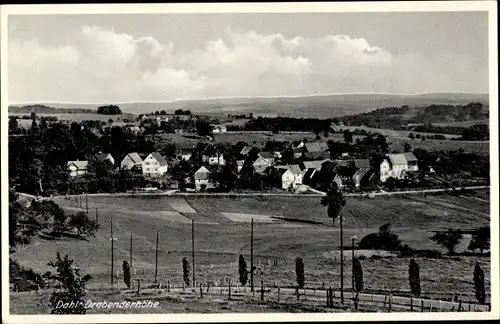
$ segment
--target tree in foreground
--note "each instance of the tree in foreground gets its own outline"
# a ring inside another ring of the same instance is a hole
[[[327,211],[328,217],[332,218],[333,226],[335,226],[335,219],[339,216],[341,211],[345,205],[346,202],[343,194],[336,182],[332,182],[329,186],[326,196],[322,197],[321,202],[322,206],[327,206]]]
[[[363,272],[361,263],[357,257],[354,261],[353,275],[354,277],[355,290],[358,292],[362,291],[364,286],[363,277]]]
[[[420,283],[419,266],[414,259],[410,259],[409,270],[409,281],[412,295],[416,297],[420,297],[421,292]]]
[[[186,257],[184,257],[182,261],[183,277],[184,282],[187,287],[191,286],[190,285],[190,277],[189,279],[190,270],[189,263]]]
[[[130,266],[126,260],[124,260],[123,263],[122,268],[123,266],[123,275],[124,283],[126,284],[127,288],[130,288],[131,282]]]
[[[239,270],[239,279],[242,286],[244,286],[247,284],[248,280],[248,276],[249,270],[248,272],[247,265],[246,260],[245,260],[243,255],[240,254],[239,259],[238,272]]]
[[[432,240],[446,248],[448,250],[448,254],[453,254],[455,253],[455,249],[458,244],[462,238],[463,236],[460,232],[451,230],[447,231],[449,232],[439,232],[432,236],[431,239]]]
[[[299,257],[298,256],[295,260],[296,266],[295,273],[296,271],[296,278],[298,286],[300,289],[304,288],[305,282],[304,270],[304,266],[303,259]]]
[[[485,285],[484,280],[484,273],[480,266],[478,262],[477,261],[474,269],[474,273],[473,278],[474,276],[475,291],[476,299],[477,299],[479,303],[484,304],[486,299]]]
[[[52,261],[48,263],[49,266],[56,269],[57,274],[54,278],[62,284],[62,290],[53,292],[50,298],[50,301],[52,309],[51,314],[86,314],[83,298],[85,295],[85,284],[90,280],[91,276],[87,275],[81,276],[79,268],[73,266],[73,260],[69,259],[68,254],[62,259],[58,251],[56,263]]]

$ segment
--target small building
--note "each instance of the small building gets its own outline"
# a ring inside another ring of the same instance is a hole
[[[120,167],[123,170],[128,169],[126,170],[131,170],[135,168],[140,168],[142,165],[143,160],[142,159],[138,153],[134,152],[132,153],[128,153],[121,162]]]
[[[168,170],[168,163],[166,159],[158,153],[154,152],[148,155],[142,164],[143,175],[151,177],[158,177],[164,175]]]
[[[223,154],[216,152],[214,155],[210,156],[209,156],[207,160],[209,165],[218,165],[222,166],[226,164],[225,158],[224,158]]]
[[[405,177],[406,173],[408,170],[408,163],[406,160],[405,155],[400,153],[401,154],[387,154],[390,165],[390,170],[391,177],[398,179],[402,179]]]
[[[265,151],[263,151],[259,153],[259,156],[266,160],[271,166],[274,165],[275,161],[275,158],[273,153]]]
[[[251,150],[252,147],[250,146],[245,145],[241,151],[240,150],[240,155],[245,156],[247,156]]]
[[[196,190],[199,191],[205,188],[205,189],[212,188],[214,187],[210,180],[210,175],[211,173],[206,167],[202,166],[194,173],[195,185]]]
[[[303,154],[303,148],[301,147],[293,147],[292,149],[293,153],[293,157],[295,161],[296,160],[302,158]]]
[[[78,160],[74,161],[68,161],[67,164],[67,168],[70,177],[75,177],[84,175],[87,173],[88,161],[83,161]]]
[[[309,161],[301,161],[299,164],[299,168],[300,166],[301,170],[314,169],[318,171],[321,170],[322,164],[327,161],[330,161],[327,159],[323,160]]]
[[[283,174],[281,180],[282,178],[282,188],[285,189],[295,188],[303,183],[303,177],[305,172],[302,171],[298,165],[290,165],[287,169]]]
[[[329,157],[328,147],[326,143],[320,142],[315,142],[313,143],[306,143],[304,146],[304,157],[309,160],[312,160],[325,159]]]
[[[99,162],[109,161],[113,166],[115,163],[115,161],[111,154],[107,153],[98,153],[96,156],[96,160],[101,161]]]
[[[356,188],[360,186],[363,181],[364,177],[367,175],[370,170],[370,163],[368,159],[354,159],[354,168],[355,172],[353,176],[352,175],[352,180]]]
[[[128,128],[129,132],[135,135],[136,135],[142,132],[141,129],[141,127],[137,126],[129,126]]]

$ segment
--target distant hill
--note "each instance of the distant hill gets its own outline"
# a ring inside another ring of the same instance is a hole
[[[136,114],[147,113],[164,110],[171,113],[177,109],[189,110],[196,114],[204,113],[213,115],[244,114],[252,113],[256,116],[312,117],[317,118],[329,118],[368,112],[378,108],[407,106],[412,107],[423,107],[433,105],[463,105],[473,102],[478,102],[488,105],[488,94],[454,93],[434,93],[432,94],[406,95],[394,94],[343,94],[294,97],[250,98],[221,98],[198,100],[184,100],[169,102],[119,103],[115,103],[123,112]],[[101,104],[70,104],[44,103],[57,108],[96,108]]]
[[[34,105],[16,106],[9,106],[8,109],[9,113],[22,114],[29,114],[33,113],[40,114],[66,114],[70,113],[79,114],[95,114],[97,110],[86,108],[80,108],[76,107],[65,108],[59,107],[57,108],[39,104]]]

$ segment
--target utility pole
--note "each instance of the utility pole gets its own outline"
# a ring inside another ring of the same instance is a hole
[[[130,268],[132,268],[132,231],[130,234]]]
[[[355,284],[354,267],[355,263],[354,252],[354,247],[356,236],[352,236],[351,238],[352,242],[352,290],[353,294],[354,294],[355,288]],[[353,296],[354,299],[354,295]]]
[[[254,275],[253,256],[253,230],[254,220],[252,217],[251,222],[251,242],[250,246],[251,252],[250,250],[251,256],[251,290],[254,295]]]
[[[111,241],[111,274],[110,272],[111,278],[111,285],[113,285],[113,281],[114,271],[113,267],[114,265],[114,254],[113,256],[114,250],[114,245],[113,228],[113,224],[112,219],[111,217],[110,221]]]
[[[156,237],[156,247],[155,264],[155,283],[157,282],[157,278],[158,262],[158,236],[159,234],[157,230]]]
[[[194,220],[192,220],[192,277],[193,287],[197,287],[195,285],[195,252],[194,235]]]
[[[341,304],[344,304],[344,297],[343,293],[344,281],[344,272],[343,274],[344,262],[343,243],[343,219],[342,215],[339,215],[340,219],[339,218],[340,224],[340,247],[341,257],[340,255],[341,261],[341,267],[340,271],[341,279],[340,285],[341,299]]]

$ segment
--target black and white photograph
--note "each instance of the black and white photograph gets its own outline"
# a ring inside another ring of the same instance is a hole
[[[440,2],[294,3],[28,5],[1,6],[2,112],[2,320],[6,323],[205,321],[318,320],[322,321],[387,319],[494,319],[499,317],[498,210],[498,93],[497,13],[495,1],[444,1]]]

